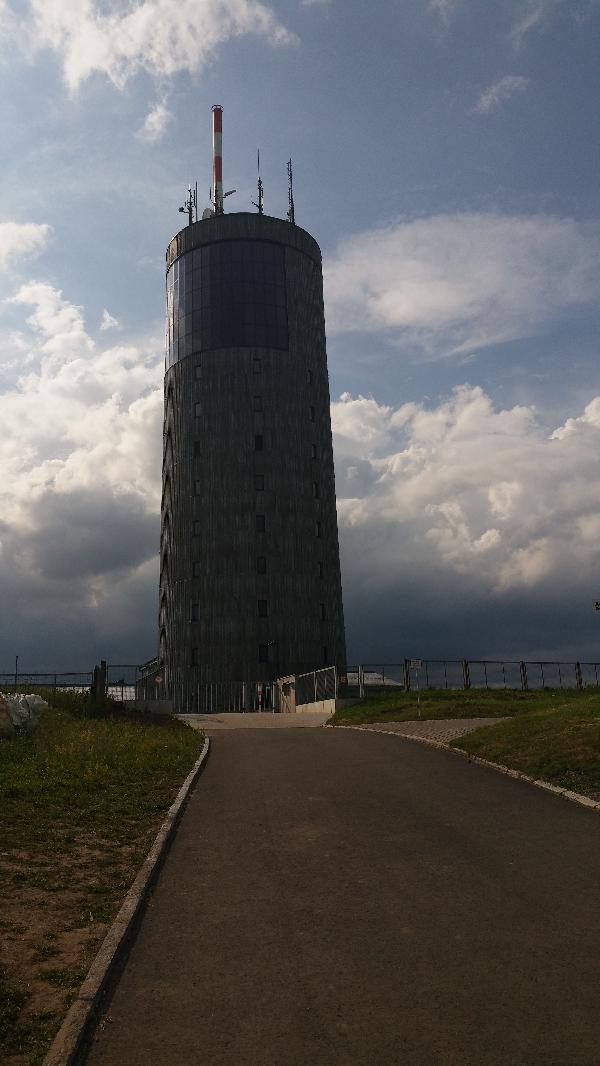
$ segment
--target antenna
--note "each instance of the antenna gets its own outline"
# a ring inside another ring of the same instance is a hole
[[[213,117],[213,191],[211,195],[215,215],[222,215],[224,211],[223,200],[235,192],[235,188],[223,193],[222,170],[222,119],[223,109],[221,105],[213,105],[212,109]]]
[[[213,105],[212,109],[213,121],[213,183],[214,197],[213,202],[216,215],[223,214],[223,195],[222,172],[222,120],[223,108],[219,105]]]
[[[260,149],[257,150],[258,180],[257,184],[258,190],[258,204],[252,200],[253,206],[257,207],[259,215],[263,215],[263,184],[260,175]]]
[[[197,181],[193,190],[190,183],[188,186],[188,197],[183,206],[178,209],[180,213],[188,212],[188,224],[191,225],[198,219],[197,208]]]
[[[288,201],[289,207],[287,217],[288,221],[293,225],[295,225],[295,213],[293,193],[293,180],[292,161],[290,157],[287,164],[288,184]]]

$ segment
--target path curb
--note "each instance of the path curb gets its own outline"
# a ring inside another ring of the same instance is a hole
[[[173,838],[186,801],[204,766],[210,749],[210,740],[206,737],[201,755],[181,787],[157,835],[153,844],[99,950],[43,1062],[43,1066],[74,1066],[93,1028],[96,1017],[96,1009],[112,975],[128,949],[137,922]]]
[[[551,784],[540,779],[535,779],[521,772],[468,753],[459,748],[452,747],[447,743],[413,735],[400,733],[390,730],[374,729],[369,726],[350,726],[334,725],[327,728],[342,729],[347,729],[393,736],[402,739],[416,742],[453,753],[473,763],[479,764],[495,770],[514,779],[521,780],[589,809],[600,812],[600,802],[595,801],[581,794]]]

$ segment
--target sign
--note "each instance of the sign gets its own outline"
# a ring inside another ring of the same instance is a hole
[[[411,659],[410,662],[410,668],[413,669],[420,669],[422,666],[422,660],[418,659]]]

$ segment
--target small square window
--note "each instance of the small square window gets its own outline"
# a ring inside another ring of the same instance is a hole
[[[319,498],[320,496],[320,486],[318,482],[313,482],[313,494],[314,498]]]
[[[254,486],[256,491],[264,491],[265,485],[265,481],[264,474],[254,474]]]
[[[315,422],[316,417],[316,413],[315,408],[312,404],[309,408],[309,414],[310,420],[311,422]]]
[[[261,412],[263,409],[262,396],[253,396],[253,410],[256,412]]]
[[[257,573],[262,574],[266,574],[267,570],[267,562],[266,557],[257,557],[256,561],[256,565]]]
[[[193,622],[198,622],[200,615],[200,603],[191,603],[191,609],[190,620]]]
[[[202,563],[199,561],[193,561],[193,578],[197,578],[202,576]]]
[[[311,384],[313,383],[313,372],[310,368],[308,371],[308,383]]]
[[[197,441],[194,441],[193,451],[194,457],[199,457],[201,454],[201,443],[199,440],[195,440]]]
[[[258,647],[258,661],[262,663],[268,662],[268,644],[260,644]]]
[[[202,494],[202,481],[200,480],[195,480],[194,485],[194,493],[197,497],[198,496]]]
[[[268,607],[266,599],[260,599],[257,601],[258,611],[258,616],[263,618],[268,616]]]
[[[202,376],[202,369],[201,364],[196,364],[194,370],[194,375],[196,380],[200,380]]]
[[[197,536],[201,535],[202,529],[202,524],[201,520],[194,520],[193,525],[193,536]]]
[[[253,357],[252,367],[253,373],[257,374],[261,373],[262,367],[262,363],[260,357]]]
[[[256,514],[255,519],[255,528],[257,532],[264,532],[266,528],[266,516],[263,514]]]
[[[315,524],[315,534],[318,538],[322,537],[322,524],[320,520],[318,520]]]
[[[201,402],[197,401],[194,406],[194,413],[196,417],[200,417],[202,413],[201,406]]]
[[[320,603],[319,607],[320,611],[320,616],[321,620],[325,620],[326,616],[326,607],[325,603]]]
[[[264,438],[262,434],[257,434],[254,438],[254,447],[255,451],[264,451]]]
[[[318,562],[317,569],[317,574],[318,578],[323,578],[324,576],[324,567],[322,562]]]
[[[317,447],[315,443],[311,443],[311,458],[313,459],[317,459]]]

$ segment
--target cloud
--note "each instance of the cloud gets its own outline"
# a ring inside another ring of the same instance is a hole
[[[119,320],[110,314],[107,309],[104,309],[100,326],[100,331],[104,332],[111,329],[116,329],[120,328],[120,324]]]
[[[429,0],[428,8],[428,12],[438,17],[444,24],[448,24],[449,21],[456,7],[456,0]]]
[[[571,0],[527,0],[524,4],[519,4],[519,15],[514,24],[511,33],[511,39],[517,49],[521,47],[530,33],[543,28],[547,25],[562,12],[567,12],[575,20],[582,21],[591,16],[598,7],[598,0],[579,0],[575,3]]]
[[[516,94],[524,92],[529,84],[529,78],[517,75],[505,75],[487,88],[481,95],[474,110],[478,114],[487,114],[493,111]]]
[[[276,17],[271,7],[260,0],[158,0],[140,0],[133,4],[116,1],[104,15],[91,0],[30,0],[33,47],[53,49],[62,59],[64,78],[71,92],[94,73],[104,74],[119,89],[141,70],[159,79],[167,78],[181,71],[198,72],[205,66],[217,47],[230,39],[248,35],[260,37],[275,45],[291,44],[295,38]]]
[[[465,213],[394,222],[381,229],[364,231],[342,241],[333,255],[325,258],[325,282],[329,332],[382,332],[408,353],[433,358],[471,352],[485,346],[535,334],[549,322],[572,310],[596,304],[600,282],[600,224],[550,216],[505,216],[488,213]]]
[[[369,622],[353,624],[365,649],[371,639],[368,631],[379,603],[378,635],[385,629],[384,616],[394,615],[397,639],[421,628],[430,646],[422,654],[431,654],[434,647],[447,654],[460,639],[467,655],[513,650],[524,656],[533,649],[527,624],[544,608],[547,617],[537,636],[537,649],[567,642],[560,621],[574,603],[591,606],[600,558],[600,476],[597,458],[600,448],[600,396],[593,399],[581,414],[548,433],[543,430],[533,408],[522,405],[500,410],[481,388],[464,384],[438,405],[409,404],[397,408],[368,397],[344,395],[332,407],[340,537],[343,548],[343,573],[347,599]],[[486,622],[493,645],[485,647],[471,620],[484,615],[511,618],[510,630]],[[581,619],[576,633],[582,654]],[[442,618],[452,630],[438,631]]]
[[[147,114],[143,125],[136,135],[139,139],[151,143],[155,143],[162,138],[170,121],[173,116],[171,111],[167,106],[166,101],[163,100],[156,103],[152,109]]]
[[[0,397],[0,464],[3,474],[0,490],[0,583],[3,589],[3,606],[0,615],[0,646],[6,648],[18,638],[24,652],[43,666],[53,654],[48,665],[64,663],[67,649],[74,668],[108,648],[143,658],[154,651],[160,488],[163,360],[153,345],[97,347],[86,331],[83,311],[47,282],[28,282],[11,298],[15,309],[22,309],[24,320],[19,332],[23,373]]]
[[[47,244],[51,233],[51,227],[45,224],[4,222],[0,224],[0,271],[5,271],[21,259],[37,255],[43,251]]]

